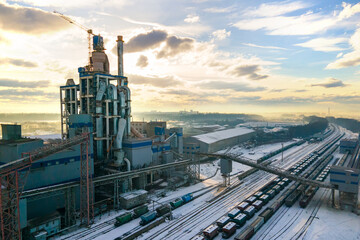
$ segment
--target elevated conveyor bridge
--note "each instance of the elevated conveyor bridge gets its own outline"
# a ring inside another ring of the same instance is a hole
[[[334,187],[333,185],[309,179],[299,176],[294,175],[287,171],[283,169],[279,168],[269,165],[266,166],[262,164],[259,164],[251,160],[249,160],[225,154],[199,154],[205,156],[218,158],[231,160],[245,165],[277,175],[283,177],[299,182],[303,184],[318,187],[333,189]]]

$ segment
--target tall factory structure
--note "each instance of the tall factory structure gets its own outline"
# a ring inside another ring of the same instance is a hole
[[[78,68],[79,78],[79,83],[77,86],[72,79],[68,79],[65,86],[60,86],[61,110],[61,120],[62,138],[65,139],[69,137],[74,126],[80,125],[93,127],[94,134],[93,143],[95,158],[94,165],[100,168],[107,166],[116,169],[124,168],[130,170],[131,164],[129,157],[125,157],[125,150],[123,146],[123,140],[126,140],[130,148],[141,146],[144,159],[151,158],[151,140],[145,138],[138,140],[136,145],[131,139],[131,93],[128,85],[128,81],[123,72],[123,41],[120,35],[117,40],[118,58],[118,75],[111,75],[109,72],[109,63],[108,58],[104,50],[104,44],[102,36],[93,36],[93,37],[93,50],[90,60],[90,65]],[[84,116],[88,116],[89,122],[84,122]]]
[[[78,67],[79,81],[77,85],[73,79],[68,79],[65,85],[60,87],[61,123],[61,140],[48,144],[40,139],[21,138],[21,125],[2,125],[3,136],[0,140],[0,178],[3,190],[0,189],[0,239],[36,239],[44,239],[58,233],[62,228],[81,223],[87,225],[91,224],[94,217],[106,204],[106,209],[121,208],[130,204],[142,204],[133,198],[136,194],[122,195],[128,192],[145,188],[160,178],[167,178],[176,184],[174,177],[185,179],[185,167],[157,169],[156,165],[174,163],[176,158],[181,160],[183,148],[182,128],[174,128],[166,129],[166,122],[155,122],[143,123],[148,131],[144,133],[136,129],[136,123],[131,124],[131,93],[127,79],[124,75],[123,50],[124,44],[122,36],[117,36],[118,70],[117,75],[111,75],[109,61],[105,51],[103,37],[88,31],[92,46],[87,67]],[[142,200],[147,199],[145,190],[138,190]],[[152,168],[141,174],[130,171]]]
[[[76,127],[88,127],[93,129],[93,141],[94,163],[95,176],[113,173],[120,171],[127,171],[161,163],[167,163],[172,161],[173,157],[170,149],[181,154],[182,152],[182,129],[178,128],[166,129],[166,123],[160,122],[145,123],[152,129],[152,133],[146,137],[133,126],[131,122],[131,92],[128,86],[128,79],[124,76],[123,63],[123,37],[118,35],[117,42],[118,64],[118,75],[110,75],[108,58],[105,52],[103,37],[96,34],[93,38],[93,50],[90,60],[90,65],[78,68],[79,78],[79,84],[75,84],[74,79],[68,79],[65,86],[60,86],[61,110],[61,132],[62,139],[66,139],[76,134]],[[129,190],[131,182],[123,180],[121,192],[125,192]]]

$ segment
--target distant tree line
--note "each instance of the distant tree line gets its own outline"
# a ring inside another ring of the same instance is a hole
[[[253,114],[235,114],[213,113],[192,113],[170,112],[145,112],[143,113],[134,113],[133,115],[138,119],[143,119],[146,121],[162,120],[163,121],[178,121],[191,122],[211,124],[218,124],[222,125],[227,124],[230,126],[232,126],[248,121],[263,121],[264,119],[262,116]]]
[[[60,121],[60,114],[50,113],[0,113],[0,122],[15,122],[19,123],[23,122],[40,121]]]
[[[343,127],[355,133],[356,133],[360,132],[360,123],[358,120],[345,118],[341,118],[327,117],[327,118],[330,123],[334,123]]]
[[[328,123],[329,123],[327,119],[318,117],[316,116],[312,116],[308,117],[304,117],[304,120],[308,122],[308,124],[303,125],[299,126],[295,126],[289,127],[289,136],[293,138],[300,137],[304,137],[302,138],[308,137],[316,133],[320,132],[324,130],[328,127]]]

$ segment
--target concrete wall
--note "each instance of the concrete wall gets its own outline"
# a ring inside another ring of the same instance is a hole
[[[23,139],[19,140],[13,141],[7,144],[3,143],[0,142],[0,163],[2,164],[10,162],[21,158],[21,153],[29,152],[35,149],[43,146],[43,140],[37,139]]]
[[[130,160],[132,168],[135,169],[150,165],[152,161],[152,153],[151,146],[152,142],[151,139],[128,139],[123,142],[123,148],[125,152],[127,158]]]

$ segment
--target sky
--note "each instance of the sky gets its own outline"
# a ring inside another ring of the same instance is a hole
[[[185,0],[25,0],[0,0],[0,113],[37,112],[59,113],[59,86],[65,85],[66,79],[71,78],[78,82],[77,68],[86,65],[88,53],[87,32],[52,13],[55,9],[104,37],[112,74],[117,74],[116,37],[121,34],[125,41],[124,68],[132,93],[132,112],[193,110],[205,112],[244,113],[304,113],[327,114],[330,107],[331,115],[357,117],[360,104],[360,66],[360,4],[356,1],[303,1]]]

